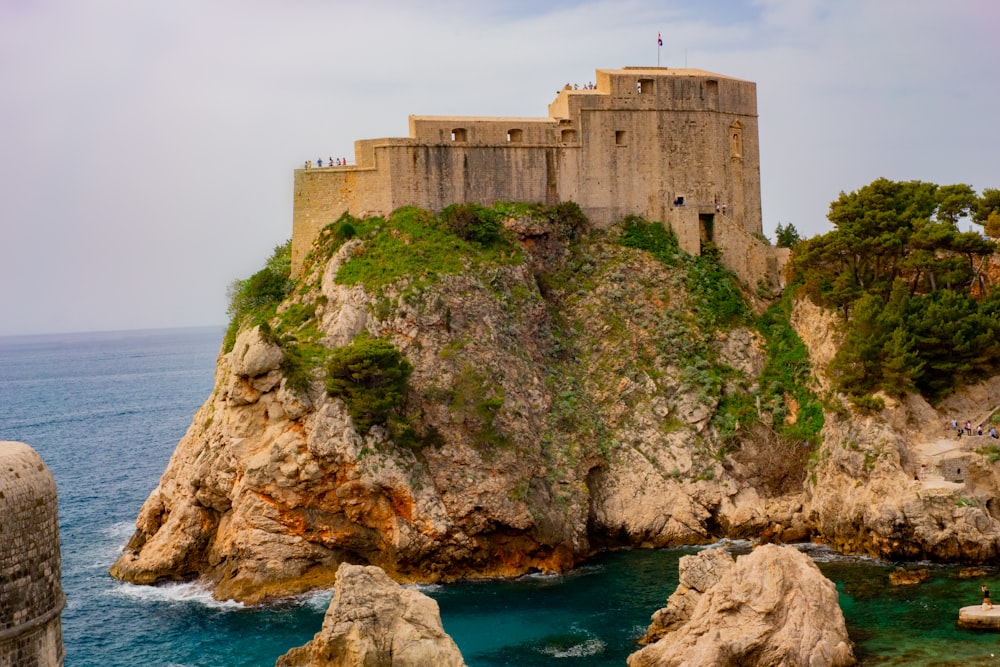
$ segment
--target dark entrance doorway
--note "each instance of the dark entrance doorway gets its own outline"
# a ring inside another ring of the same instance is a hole
[[[700,238],[701,242],[714,242],[714,214],[699,213],[699,224]]]

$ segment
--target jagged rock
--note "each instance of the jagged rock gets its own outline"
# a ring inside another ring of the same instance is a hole
[[[390,579],[383,570],[374,566],[359,566],[342,563],[337,570],[334,597],[325,615],[321,630],[304,646],[292,649],[278,659],[277,667],[444,667],[464,667],[465,663],[454,641],[444,632],[437,603],[432,599],[412,588],[404,588]]]
[[[763,341],[747,328],[700,332],[691,322],[692,299],[683,270],[597,234],[573,244],[538,221],[506,222],[522,238],[526,261],[466,262],[463,270],[418,285],[407,276],[370,294],[362,284],[338,284],[338,269],[367,250],[360,237],[326,249],[272,322],[273,336],[255,328],[240,333],[231,352],[219,356],[214,392],[198,412],[136,520],[136,532],[111,570],[115,576],[138,584],[196,576],[214,587],[215,596],[252,603],[330,585],[340,562],[377,564],[397,580],[430,582],[567,569],[604,547],[706,544],[724,536],[782,542],[817,537],[843,551],[900,559],[986,561],[1000,554],[1000,467],[971,450],[962,489],[920,488],[913,479],[921,464],[912,446],[915,422],[943,424],[942,414],[917,397],[890,402],[880,415],[864,417],[827,410],[822,444],[805,471],[801,461],[750,433],[735,450],[721,438],[717,406],[732,390],[752,391],[764,366]],[[405,415],[423,438],[417,445],[396,443],[381,424],[359,433],[344,402],[326,393],[320,366],[290,378],[281,347],[296,337],[281,329],[284,314],[315,313],[299,333],[319,333],[312,343],[334,349],[366,334],[392,342],[413,366]],[[836,351],[836,316],[801,300],[792,317],[820,372]],[[984,385],[949,398],[950,409],[976,412],[1000,385]],[[716,362],[726,365],[720,391],[710,390]],[[830,388],[821,372],[816,386]]]
[[[674,631],[690,619],[702,595],[726,576],[735,565],[732,556],[723,549],[708,549],[696,555],[682,557],[678,564],[679,578],[678,587],[668,600],[667,606],[653,613],[651,625],[640,640],[640,644],[646,645],[654,643],[670,632]]]
[[[838,605],[835,585],[823,576],[811,559],[794,548],[765,545],[735,560],[723,550],[708,550],[680,561],[680,584],[665,609],[658,612],[646,637],[660,637],[657,641],[629,656],[628,667],[670,667],[691,666],[734,667],[738,665],[773,666],[845,667],[857,664],[841,610]]]
[[[259,326],[243,331],[238,335],[232,351],[230,364],[234,375],[246,378],[256,378],[277,370],[283,358],[283,354],[279,346],[263,337]],[[273,387],[273,384],[263,391],[266,391]]]
[[[930,580],[931,576],[930,571],[925,568],[914,570],[910,570],[899,568],[890,573],[889,578],[890,583],[897,586],[904,585],[916,585]]]
[[[963,579],[984,577],[989,575],[988,571],[979,567],[968,567],[961,569],[958,576]]]

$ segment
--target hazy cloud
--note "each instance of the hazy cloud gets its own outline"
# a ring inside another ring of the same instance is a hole
[[[43,1],[0,4],[0,123],[5,160],[0,163],[0,241],[5,252],[0,281],[0,334],[222,323],[225,318],[225,288],[232,279],[250,275],[291,231],[292,170],[307,159],[351,156],[355,139],[406,135],[408,114],[541,116],[565,82],[591,82],[596,68],[657,64],[656,32],[663,32],[662,66],[696,67],[758,82],[764,229],[790,221],[807,235],[825,231],[827,206],[840,190],[853,190],[878,177],[969,183],[978,190],[1000,186],[1000,169],[994,156],[1000,133],[993,118],[1000,96],[994,81],[1000,48],[991,33],[1000,18],[1000,5],[985,1],[735,0],[695,3],[658,0],[465,3],[452,1],[361,3],[269,0],[150,3],[127,0]]]

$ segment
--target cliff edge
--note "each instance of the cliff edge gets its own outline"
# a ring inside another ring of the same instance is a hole
[[[905,435],[890,412],[865,421],[821,407],[814,392],[823,387],[804,358],[786,362],[783,350],[801,343],[779,311],[761,325],[765,303],[741,290],[710,253],[690,258],[660,225],[632,219],[606,230],[592,230],[576,211],[561,207],[461,208],[439,218],[419,209],[401,209],[387,219],[342,219],[321,232],[299,281],[281,292],[277,302],[242,319],[219,357],[213,393],[198,412],[136,520],[136,531],[111,572],[136,584],[198,576],[215,587],[215,596],[253,602],[331,585],[341,562],[377,565],[398,581],[434,581],[564,570],[606,546],[656,547],[710,542],[724,536],[789,542],[816,537],[853,552],[945,558],[986,558],[995,553],[997,524],[989,510],[992,474],[982,454],[975,508],[914,493]],[[808,332],[816,317],[798,307],[793,316],[811,352],[828,343]],[[941,523],[956,536],[950,541],[916,529]]]

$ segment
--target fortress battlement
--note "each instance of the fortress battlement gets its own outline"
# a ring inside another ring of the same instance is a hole
[[[593,223],[605,226],[631,214],[663,222],[674,229],[683,250],[698,255],[702,241],[711,240],[723,250],[723,262],[752,285],[760,278],[777,286],[782,258],[753,236],[762,232],[755,83],[696,69],[628,67],[597,70],[595,88],[559,90],[545,117],[409,116],[409,137],[356,140],[354,166],[295,170],[292,263],[296,275],[319,231],[347,211],[356,216],[384,215],[409,204],[437,212],[454,202],[490,205],[496,201],[522,201],[552,204],[574,200]]]

